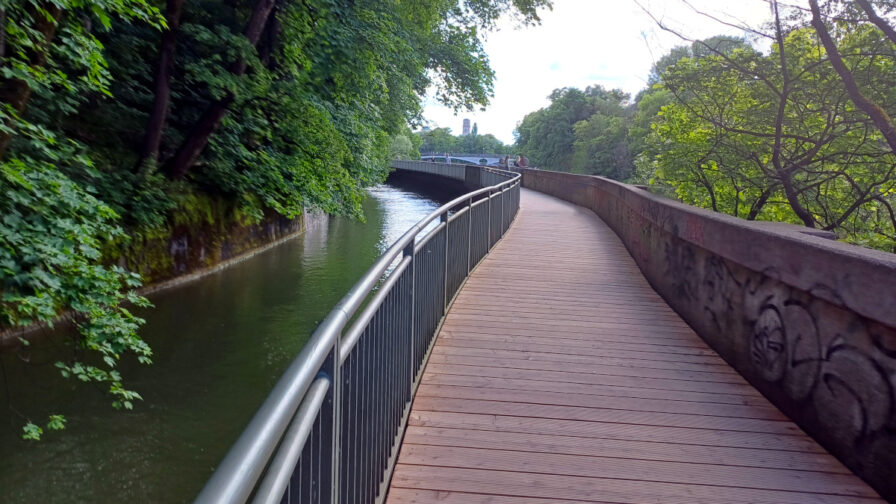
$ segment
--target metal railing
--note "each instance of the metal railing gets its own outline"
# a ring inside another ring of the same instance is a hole
[[[440,322],[467,276],[509,227],[519,208],[520,175],[483,168],[483,178],[496,184],[468,193],[447,203],[417,223],[387,250],[320,324],[298,356],[293,361],[196,499],[197,503],[360,503],[383,501],[410,411],[410,406]]]

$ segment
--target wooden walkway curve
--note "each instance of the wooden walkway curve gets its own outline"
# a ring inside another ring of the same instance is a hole
[[[476,504],[583,502],[632,503],[859,503],[882,502],[875,492],[794,425],[710,349],[651,288],[615,234],[590,211],[535,192],[523,190],[520,214],[507,235],[472,275],[456,299],[439,334],[414,401],[409,422],[388,495],[388,503],[428,502]]]

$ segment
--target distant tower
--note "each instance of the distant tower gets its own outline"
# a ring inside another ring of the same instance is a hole
[[[464,120],[463,118],[462,136],[465,136],[470,134],[471,128],[471,124],[470,119],[466,118]]]

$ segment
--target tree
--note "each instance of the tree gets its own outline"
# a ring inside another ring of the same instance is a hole
[[[476,134],[456,136],[452,135],[450,128],[438,128],[430,130],[422,131],[417,134],[420,139],[420,153],[479,153],[496,154],[509,152],[510,148],[504,144],[492,134],[479,135],[477,130]]]
[[[648,87],[661,82],[663,73],[679,61],[686,58],[699,58],[719,52],[728,55],[736,49],[750,48],[750,46],[744,38],[720,35],[706,39],[692,42],[689,46],[676,46],[654,63],[648,76]]]
[[[631,180],[638,183],[647,183],[650,176],[651,162],[657,153],[655,144],[651,141],[650,136],[653,126],[659,118],[659,114],[663,107],[672,103],[673,97],[671,93],[661,85],[654,85],[637,94],[635,101],[635,111],[628,129],[628,136],[627,141],[629,150],[633,158],[633,163],[635,167]]]
[[[626,178],[631,171],[631,157],[626,145],[628,95],[619,90],[607,90],[600,86],[590,86],[583,91],[575,88],[556,89],[549,97],[551,104],[545,108],[526,115],[517,128],[517,146],[537,166],[580,173],[601,174],[617,178]]]
[[[893,247],[892,197],[894,189],[892,154],[880,148],[881,135],[873,120],[850,100],[849,93],[828,61],[816,34],[795,16],[789,16],[791,25],[785,26],[777,4],[773,4],[774,21],[767,36],[775,41],[769,56],[744,47],[728,52],[708,48],[708,56],[682,59],[662,73],[662,85],[674,95],[674,103],[663,107],[652,138],[658,153],[653,160],[653,180],[671,186],[682,200],[750,219],[784,220],[835,231],[853,242],[888,247]],[[869,55],[892,53],[867,25],[845,30],[840,43],[856,56],[868,89],[892,89],[892,61]]]
[[[421,97],[433,86],[442,102],[459,110],[487,104],[494,77],[483,49],[482,36],[505,13],[525,23],[537,23],[539,9],[551,7],[549,0],[427,0],[419,3],[394,0],[238,0],[166,1],[164,16],[148,0],[13,0],[0,7],[0,187],[8,197],[0,202],[0,330],[49,322],[69,313],[81,333],[71,357],[59,361],[62,375],[106,384],[115,406],[128,408],[139,395],[126,389],[114,366],[128,354],[148,363],[150,350],[135,332],[141,323],[124,305],[146,301],[130,292],[140,283],[135,275],[114,266],[121,253],[150,239],[170,236],[176,224],[203,219],[193,203],[199,198],[229,209],[228,219],[254,222],[273,212],[292,218],[308,207],[359,217],[362,190],[386,178],[390,153],[408,151],[408,125],[419,123]],[[105,364],[86,365],[91,351]],[[27,435],[37,437],[40,426],[31,423]],[[59,427],[65,422],[56,417],[45,426]]]
[[[405,131],[392,135],[390,144],[389,153],[390,159],[419,159],[420,137],[414,134],[407,128]]]
[[[47,123],[47,118],[72,114],[89,94],[109,94],[110,76],[99,40],[88,26],[95,22],[108,29],[114,21],[144,23],[159,28],[162,19],[151,5],[140,0],[109,2],[76,1],[47,3],[31,0],[9,3],[4,7],[3,70],[0,86],[0,188],[4,196],[0,202],[0,328],[52,323],[65,311],[80,334],[73,354],[55,363],[64,377],[104,385],[114,407],[130,409],[139,395],[125,387],[116,366],[121,358],[132,354],[141,362],[150,363],[151,350],[135,333],[142,322],[127,309],[127,303],[145,307],[147,301],[132,291],[140,284],[139,277],[116,267],[107,267],[100,260],[102,247],[124,233],[116,224],[117,213],[67,174],[95,169],[81,144],[61,134]],[[27,417],[23,437],[38,440],[44,429]],[[43,427],[54,430],[64,427],[65,417],[53,413]],[[89,364],[79,356],[85,350],[101,356],[101,365]],[[30,113],[32,103],[52,101]]]
[[[421,138],[420,153],[438,153],[457,152],[458,138],[451,134],[451,128],[435,128],[435,129],[424,131],[417,134]]]
[[[170,81],[172,76],[177,39],[179,31],[180,20],[185,0],[167,0],[165,18],[167,25],[163,33],[160,44],[157,68],[154,79],[154,96],[153,105],[148,118],[143,144],[139,156],[138,161],[135,165],[135,170],[141,169],[146,162],[156,163],[158,156],[158,152],[161,144],[164,127],[170,104],[171,86]]]
[[[889,115],[881,105],[870,99],[866,95],[860,88],[853,73],[847,66],[823,19],[817,0],[809,0],[812,16],[811,23],[827,53],[829,61],[840,77],[853,103],[868,115],[883,135],[893,152],[896,152],[896,127]],[[856,2],[868,17],[871,22],[887,36],[892,43],[896,43],[896,31],[883,18],[879,17],[868,0],[857,0]]]

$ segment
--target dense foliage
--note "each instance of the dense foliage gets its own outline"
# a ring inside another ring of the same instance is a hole
[[[629,95],[619,90],[606,90],[600,86],[590,86],[583,91],[575,88],[556,89],[549,97],[551,103],[548,107],[526,115],[517,127],[517,144],[533,165],[553,168],[576,173],[598,174],[620,179],[626,179],[632,171],[631,155],[626,140],[631,113],[628,107]]]
[[[466,153],[489,154],[508,154],[513,151],[512,147],[506,145],[492,134],[479,134],[478,126],[474,124],[469,135],[453,135],[450,128],[437,128],[424,130],[417,133],[420,142],[419,149],[421,153]]]
[[[417,140],[407,127],[419,121],[421,97],[431,88],[442,102],[458,110],[484,105],[491,94],[493,77],[480,36],[507,12],[525,24],[538,22],[538,9],[551,6],[549,0],[359,0],[194,0],[13,0],[0,6],[0,188],[4,192],[0,205],[0,330],[49,323],[66,313],[78,329],[71,357],[56,364],[63,376],[105,384],[115,406],[129,408],[140,395],[125,388],[115,363],[127,354],[148,363],[152,352],[136,334],[141,322],[126,307],[147,302],[132,292],[141,282],[137,276],[114,266],[114,253],[128,247],[128,240],[167,235],[175,222],[187,222],[197,197],[226,200],[243,220],[256,221],[269,211],[293,218],[306,207],[359,216],[361,189],[386,177],[389,156],[415,153]],[[24,437],[39,438],[42,428],[29,421]],[[65,418],[51,414],[45,428],[61,428]]]
[[[517,128],[518,145],[539,166],[645,183],[682,201],[748,219],[783,221],[835,231],[840,238],[865,246],[896,251],[896,131],[890,118],[896,111],[896,33],[886,19],[892,11],[890,2],[811,2],[810,10],[772,5],[773,20],[767,27],[748,29],[755,38],[769,40],[770,50],[760,52],[744,40],[720,36],[678,47],[658,60],[650,77],[651,86],[629,103],[626,95],[597,88],[556,90],[551,96],[551,106],[527,115]]]

